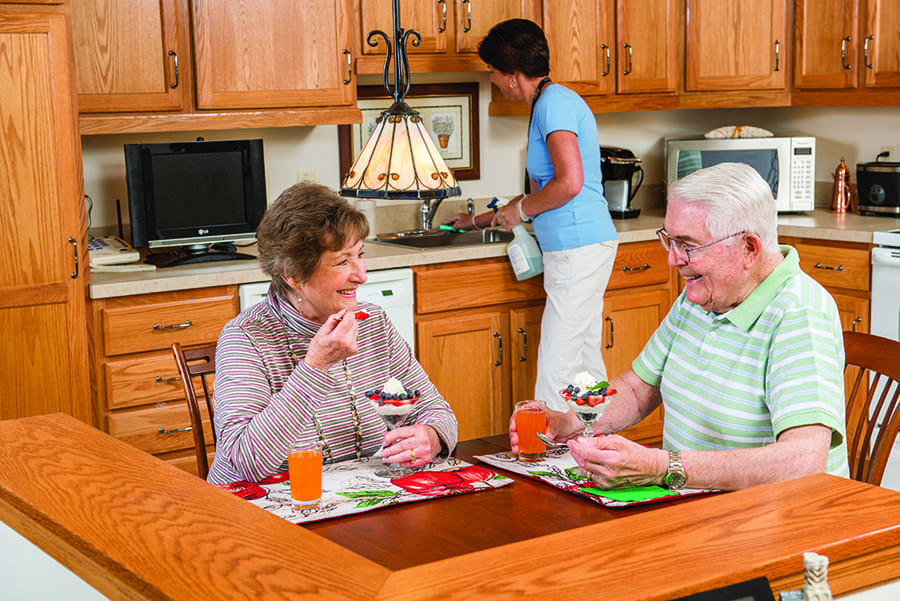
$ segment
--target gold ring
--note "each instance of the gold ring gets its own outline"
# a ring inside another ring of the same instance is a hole
[[[411,457],[410,459],[410,463],[414,463],[416,460],[415,454],[415,450],[414,449],[410,449],[410,453]]]

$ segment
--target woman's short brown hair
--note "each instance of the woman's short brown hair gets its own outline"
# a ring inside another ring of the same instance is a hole
[[[348,243],[364,239],[369,234],[369,226],[365,215],[351,206],[349,202],[324,185],[303,183],[286,188],[267,210],[257,230],[257,240],[261,270],[270,277],[279,296],[286,297],[290,287],[281,276],[288,276],[301,283],[307,282],[317,270],[325,252],[342,250]]]
[[[494,25],[478,46],[479,58],[489,66],[504,74],[519,72],[528,77],[535,78],[543,77],[549,75],[549,46],[543,30],[535,22],[525,19],[511,19]]]

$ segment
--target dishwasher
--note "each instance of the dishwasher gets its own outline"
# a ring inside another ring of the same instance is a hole
[[[870,328],[871,333],[895,340],[900,340],[900,229],[873,233],[873,241],[877,246],[873,248],[871,257],[872,269],[872,294]],[[891,453],[882,482],[882,487],[900,491],[900,436],[898,436]]]
[[[408,342],[411,348],[415,351],[415,334],[413,318],[413,277],[412,270],[408,268],[400,268],[367,272],[367,282],[357,288],[357,300],[380,305],[403,338]],[[263,300],[267,294],[270,281],[243,284],[239,288],[239,297],[241,311]]]

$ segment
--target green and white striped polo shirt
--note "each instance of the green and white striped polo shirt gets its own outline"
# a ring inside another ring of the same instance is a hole
[[[842,331],[835,302],[823,287],[800,270],[798,253],[792,247],[781,246],[785,258],[741,304],[725,314],[715,315],[686,300],[683,292],[631,367],[648,384],[660,387],[665,409],[663,446],[669,449],[716,450],[755,447],[773,443],[781,432],[793,427],[820,423],[833,431],[827,473],[849,477],[845,438]]]

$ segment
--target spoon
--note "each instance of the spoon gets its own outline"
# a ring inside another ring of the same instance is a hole
[[[563,443],[557,442],[545,434],[541,432],[536,432],[537,436],[546,446],[554,448],[558,448],[567,447],[567,445],[564,441]]]

